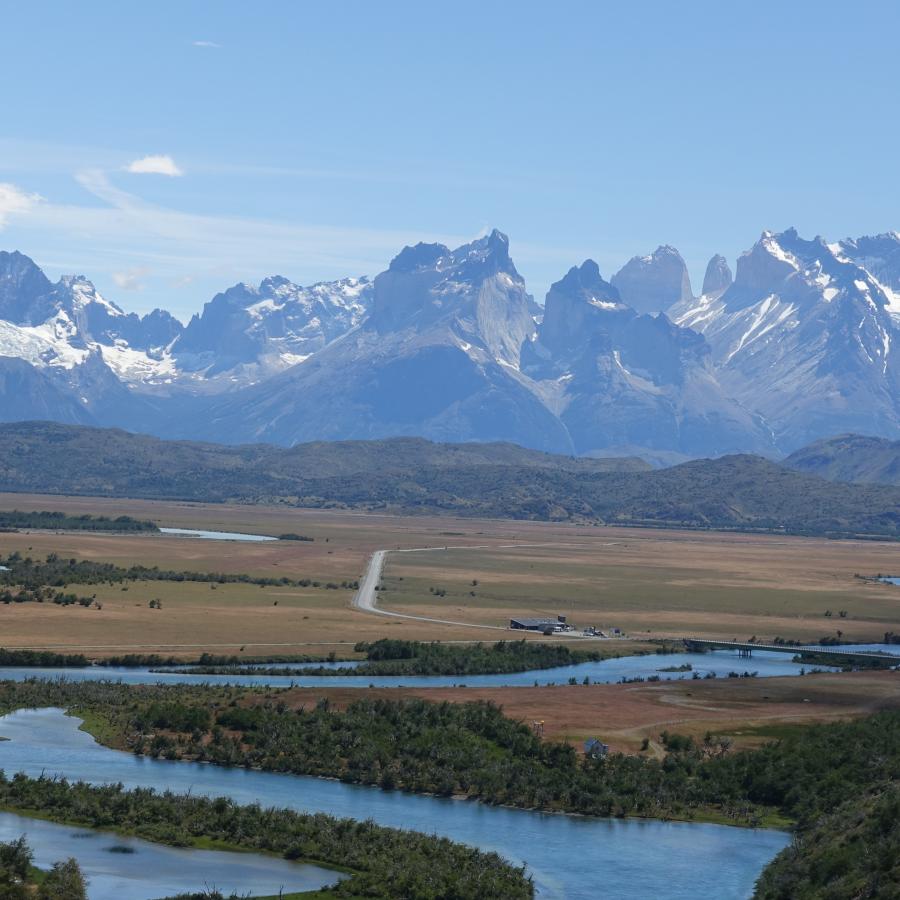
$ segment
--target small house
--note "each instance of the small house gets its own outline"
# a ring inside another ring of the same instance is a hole
[[[572,626],[567,623],[566,616],[559,615],[555,618],[511,618],[509,628],[519,630],[526,630],[540,632],[546,634],[568,631],[572,630]]]
[[[586,756],[595,759],[605,758],[609,752],[609,748],[608,744],[602,742],[598,739],[594,738],[588,738],[584,743],[584,751]]]

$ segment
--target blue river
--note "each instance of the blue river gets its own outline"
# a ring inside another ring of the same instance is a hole
[[[197,850],[177,848],[101,831],[72,827],[7,813],[0,813],[0,841],[12,841],[24,835],[34,855],[34,865],[48,870],[55,862],[75,857],[87,879],[90,900],[146,900],[214,887],[226,895],[276,895],[283,888],[286,892],[315,890],[332,884],[346,876],[317,866],[298,864],[280,858],[249,853]]]
[[[553,684],[566,684],[571,677],[581,683],[586,676],[592,683],[617,683],[624,679],[658,677],[662,680],[702,678],[709,673],[725,678],[731,673],[755,672],[760,677],[799,675],[810,668],[793,662],[790,654],[756,651],[750,659],[741,658],[731,649],[705,653],[653,654],[626,657],[542,670],[494,675],[452,676],[402,676],[218,675],[154,672],[146,668],[92,666],[81,668],[0,667],[0,679],[54,678],[63,677],[72,680],[113,680],[128,684],[155,683],[203,684],[224,683],[246,686],[301,687],[442,687],[453,686],[486,687],[522,687]],[[861,644],[847,645],[844,649],[879,650],[890,653],[900,652],[898,645]],[[665,668],[685,665],[692,665],[692,672],[661,672]],[[354,666],[353,662],[324,664],[328,667]]]
[[[413,795],[321,779],[144,758],[106,748],[78,729],[79,721],[57,709],[21,710],[0,719],[0,768],[8,773],[21,772],[33,777],[51,773],[95,783],[122,782],[127,788],[140,786],[214,796],[227,796],[237,801],[371,820],[385,825],[435,833],[488,850],[496,851],[512,862],[526,864],[542,900],[587,900],[649,897],[661,900],[743,900],[751,896],[755,880],[766,863],[789,842],[789,834],[774,830],[752,830],[716,825],[609,819],[557,815],[493,807],[476,802]]]

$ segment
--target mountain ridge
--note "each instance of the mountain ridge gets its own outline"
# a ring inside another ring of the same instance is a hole
[[[855,434],[845,434],[821,440],[796,451],[784,460],[784,465],[802,472],[819,476],[831,481],[866,484],[900,485],[900,442],[877,437]]]
[[[273,503],[299,508],[344,508],[383,512],[580,522],[596,524],[715,529],[900,539],[900,487],[837,484],[746,454],[690,462],[654,471],[638,460],[599,460],[548,455],[507,444],[439,444],[412,437],[370,442],[319,442],[287,448],[264,445],[219,445],[195,442],[172,442],[115,429],[98,429],[41,422],[0,425],[0,490],[15,493],[48,493],[222,502]]]
[[[676,460],[749,452],[775,457],[836,433],[859,432],[900,439],[900,362],[896,350],[900,318],[900,233],[830,242],[803,239],[794,229],[766,233],[738,260],[735,277],[723,256],[711,258],[700,297],[692,297],[684,259],[670,245],[631,259],[606,281],[592,259],[572,267],[548,292],[543,308],[536,305],[513,262],[507,236],[496,230],[457,248],[422,243],[402,249],[376,278],[347,278],[303,287],[282,276],[269,276],[257,286],[238,284],[216,295],[185,326],[161,309],[142,316],[125,312],[79,274],[51,283],[35,263],[19,252],[0,253],[0,421],[47,417],[75,424],[118,426],[171,438],[291,443],[416,435],[439,441],[505,440],[555,453],[608,457],[625,447],[653,460]]]

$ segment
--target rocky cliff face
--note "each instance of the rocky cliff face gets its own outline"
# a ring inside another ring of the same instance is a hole
[[[640,447],[662,459],[665,453],[693,456],[700,452],[719,455],[747,445],[764,452],[775,449],[760,422],[724,394],[717,382],[710,363],[710,349],[700,334],[675,325],[664,315],[642,315],[620,301],[617,289],[603,280],[595,262],[588,260],[550,288],[545,305],[545,316],[525,369],[564,422],[578,453],[593,454]]]
[[[847,239],[831,247],[836,254],[852,261],[864,269],[877,280],[888,299],[888,310],[895,319],[900,319],[900,231],[865,237],[854,239]]]
[[[541,401],[519,369],[521,349],[534,330],[529,295],[509,256],[507,237],[496,230],[488,236],[452,250],[442,245],[419,245],[405,248],[375,280],[371,317],[306,362],[265,383],[213,404],[210,413],[212,438],[233,441],[236,435],[287,443],[320,438],[331,439],[368,438],[416,434],[436,440],[509,440],[539,449],[573,451],[565,428]]]
[[[648,256],[634,257],[612,277],[611,284],[617,288],[623,302],[642,313],[656,313],[667,309],[677,303],[686,302],[692,298],[691,285],[686,265],[677,250],[670,246],[661,246]]]
[[[367,278],[350,278],[304,287],[295,284],[283,277],[275,276],[263,280],[258,287],[239,284],[216,296],[204,306],[202,314],[194,316],[172,348],[172,354],[180,368],[193,372],[204,372],[208,378],[235,370],[252,371],[254,377],[273,373],[298,363],[359,323],[368,311],[372,295],[372,285]]]
[[[80,275],[51,283],[31,260],[19,253],[0,253],[0,419],[49,418],[65,422],[113,425],[156,434],[236,442],[264,440],[287,444],[305,440],[413,435],[448,441],[506,440],[541,449],[580,454],[641,453],[657,461],[741,451],[784,453],[812,440],[850,430],[900,438],[900,366],[896,354],[900,288],[900,235],[888,234],[830,243],[789,232],[767,233],[738,260],[735,279],[722,256],[709,260],[701,296],[693,299],[684,261],[670,246],[632,260],[608,282],[591,259],[572,269],[549,289],[544,308],[537,308],[512,260],[507,237],[498,231],[454,249],[436,243],[405,247],[376,279],[350,278],[303,287],[276,275],[255,286],[239,284],[215,296],[186,328],[162,309],[143,316],[125,312]]]
[[[777,235],[766,231],[754,247],[739,259],[735,281],[722,295],[703,297],[676,318],[679,324],[700,331],[710,343],[719,379],[728,392],[768,421],[782,450],[791,450],[824,435],[853,431],[894,435],[900,433],[898,366],[888,294],[871,274],[819,238],[805,241],[792,229]]]
[[[710,259],[706,269],[702,289],[702,295],[719,295],[730,287],[733,282],[733,275],[725,257],[717,254]]]
[[[0,254],[0,319],[19,325],[36,325],[42,323],[53,314],[54,310],[50,297],[53,286],[41,270],[31,259],[17,251],[10,253],[3,250]]]

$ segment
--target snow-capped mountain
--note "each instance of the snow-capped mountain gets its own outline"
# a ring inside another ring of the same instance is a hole
[[[566,426],[577,452],[585,454],[640,451],[658,458],[722,454],[740,449],[771,453],[775,449],[762,423],[723,392],[712,370],[710,348],[700,334],[673,324],[665,315],[642,315],[622,302],[617,288],[602,279],[596,262],[587,260],[550,288],[537,341],[531,347],[525,371],[533,377]]]
[[[453,250],[437,243],[405,248],[374,281],[371,313],[362,323],[299,365],[263,383],[214,402],[209,409],[209,435],[216,440],[262,440],[288,444],[313,439],[370,438],[414,434],[438,440],[508,440],[539,449],[573,451],[565,427],[533,391],[530,381],[520,371],[521,349],[534,333],[529,294],[509,255],[507,238],[498,231]]]
[[[702,333],[712,347],[714,364],[723,388],[748,408],[762,415],[772,429],[778,447],[790,451],[821,436],[850,431],[894,436],[900,433],[900,361],[895,350],[895,327],[889,311],[891,297],[877,278],[843,252],[845,244],[828,244],[822,239],[804,240],[792,229],[779,234],[765,232],[753,248],[739,257],[735,281],[723,291],[716,290],[692,302],[679,304],[672,310],[676,323]],[[868,238],[852,244],[867,247]]]
[[[208,378],[227,372],[235,381],[239,372],[247,379],[257,379],[297,364],[360,322],[368,310],[373,292],[372,283],[366,278],[346,278],[338,281],[302,287],[280,276],[265,278],[257,288],[241,283],[216,296],[204,306],[202,313],[193,317],[171,349],[179,369],[185,372],[202,373]]]
[[[7,363],[0,416],[8,421],[45,415],[60,421],[134,425],[144,420],[145,409],[141,400],[130,398],[127,384],[164,377],[168,367],[164,349],[181,331],[182,325],[168,313],[158,309],[142,317],[132,313],[128,314],[99,294],[91,283],[82,276],[66,276],[53,285],[33,262],[19,252],[0,254],[0,360]],[[15,360],[17,365],[10,367],[8,361]]]
[[[855,239],[846,239],[833,248],[836,253],[851,260],[865,269],[878,280],[889,300],[889,310],[895,318],[900,317],[900,232],[895,231],[888,233]]]
[[[657,461],[738,451],[782,454],[816,439],[850,431],[900,438],[900,365],[895,349],[900,336],[900,236],[896,233],[840,241],[806,240],[792,230],[765,234],[737,262],[735,278],[723,256],[709,260],[700,297],[693,298],[684,260],[671,246],[631,260],[607,282],[591,259],[572,269],[550,288],[543,308],[534,303],[499,230],[452,250],[438,243],[405,247],[375,280],[355,277],[303,287],[276,275],[254,287],[240,283],[217,295],[185,327],[163,309],[141,316],[124,311],[81,276],[67,276],[52,284],[28,256],[0,252],[0,422],[33,418],[124,427],[169,437],[290,444],[305,440],[418,435],[438,440],[508,440],[534,448],[580,454],[640,453]]]
[[[298,363],[357,323],[365,315],[373,287],[367,279],[350,278],[303,288],[277,276],[265,279],[257,289],[240,283],[212,299],[186,327],[166,311],[158,309],[141,317],[125,311],[104,297],[82,276],[65,276],[53,285],[29,257],[17,252],[0,254],[0,357],[18,358],[43,371],[60,385],[78,393],[83,377],[111,377],[139,395],[205,393],[231,389],[235,383],[247,384]],[[80,402],[88,408],[91,404],[90,392],[78,394]]]

